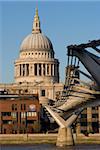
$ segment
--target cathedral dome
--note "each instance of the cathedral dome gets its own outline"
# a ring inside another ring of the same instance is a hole
[[[15,65],[15,78],[16,82],[21,82],[34,83],[34,86],[37,86],[36,81],[38,84],[41,80],[42,81],[47,84],[48,83],[54,83],[59,82],[59,62],[57,58],[56,60],[54,54],[56,53],[54,52],[52,44],[48,37],[43,34],[40,27],[40,22],[38,14],[38,9],[36,9],[36,12],[34,18],[32,30],[32,33],[31,33],[25,37],[20,46],[20,51],[19,58],[16,60]]]
[[[53,50],[53,47],[51,42],[48,37],[44,35],[41,33],[40,22],[38,14],[38,9],[36,9],[36,13],[34,17],[33,27],[32,29],[32,33],[30,34],[23,40],[21,45],[20,48],[21,51],[26,50],[45,50],[43,49],[48,50]]]
[[[43,49],[48,50],[53,50],[53,47],[51,42],[48,37],[47,37],[41,33],[31,33],[33,34],[29,34],[23,41],[20,47],[20,49],[21,51],[26,50],[39,50],[37,49],[41,50],[45,50]]]

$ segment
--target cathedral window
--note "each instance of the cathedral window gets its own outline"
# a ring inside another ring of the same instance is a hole
[[[47,63],[47,75],[49,75],[49,65]]]
[[[48,54],[48,59],[49,57],[49,52]]]
[[[53,64],[51,64],[51,77],[53,74]]]
[[[36,27],[38,27],[38,23],[36,23]]]
[[[20,77],[21,75],[21,63],[20,65]]]
[[[43,64],[43,75],[45,75],[45,64]]]
[[[37,64],[34,64],[34,70],[36,76],[37,74]]]
[[[23,77],[25,74],[25,64],[23,64]]]
[[[29,64],[26,64],[26,69],[27,67],[26,71],[27,69],[26,73],[26,76],[30,75],[29,74]]]
[[[41,90],[41,96],[45,96],[45,90]]]

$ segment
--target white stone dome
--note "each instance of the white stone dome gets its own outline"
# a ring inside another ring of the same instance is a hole
[[[48,50],[53,50],[53,47],[51,42],[48,37],[44,35],[41,33],[31,33],[33,34],[29,34],[23,41],[20,47],[20,49],[21,51],[26,50],[45,50],[43,49]]]

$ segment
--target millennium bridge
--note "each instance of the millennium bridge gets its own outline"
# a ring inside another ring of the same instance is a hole
[[[75,122],[79,115],[85,108],[95,106],[99,106],[100,104],[100,56],[99,58],[100,50],[100,40],[92,40],[94,41],[89,41],[89,43],[77,45],[71,45],[67,47],[67,54],[68,60],[67,58],[66,76],[64,90],[65,95],[66,93],[66,98],[55,102],[52,106],[48,104],[44,104],[43,108],[44,107],[47,114],[49,118],[53,118],[59,126],[57,140],[56,145],[59,146],[74,145],[74,140],[73,136],[72,127],[73,123]],[[81,73],[90,79],[92,84],[80,80],[80,73]],[[80,69],[80,62],[82,63],[89,73],[89,74],[86,73],[81,70]]]

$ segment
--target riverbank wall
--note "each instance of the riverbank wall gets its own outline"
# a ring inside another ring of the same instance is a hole
[[[54,134],[49,133],[45,134],[1,134],[0,137],[0,144],[37,144],[46,143],[55,144],[57,139],[57,134]],[[78,135],[74,134],[75,145],[76,144],[82,144],[80,143],[84,144],[82,143],[87,144],[100,144],[100,134],[89,134],[88,136],[82,135],[84,134],[80,134]]]

